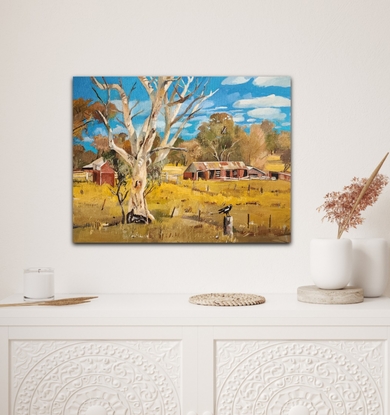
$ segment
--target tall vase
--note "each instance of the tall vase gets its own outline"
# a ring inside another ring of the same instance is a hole
[[[377,297],[382,296],[388,284],[389,274],[389,248],[386,240],[381,238],[363,238],[359,239],[352,239],[353,253],[353,262],[351,284],[363,288],[364,297]]]
[[[342,238],[344,239],[312,239],[310,246],[310,266],[311,276],[316,286],[322,289],[342,289],[346,287],[350,281],[352,268],[352,243],[350,239]]]

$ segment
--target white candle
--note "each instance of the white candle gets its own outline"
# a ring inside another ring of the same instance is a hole
[[[32,300],[49,299],[54,298],[54,270],[51,268],[45,268],[29,268],[24,270],[24,300]]]

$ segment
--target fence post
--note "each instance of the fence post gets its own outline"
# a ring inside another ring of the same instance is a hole
[[[272,217],[270,214],[269,219],[269,230],[270,232],[272,221]]]
[[[250,225],[250,215],[248,212],[247,217],[247,226],[249,229]]]
[[[233,236],[233,217],[231,216],[224,216],[223,223],[223,231],[224,235]]]

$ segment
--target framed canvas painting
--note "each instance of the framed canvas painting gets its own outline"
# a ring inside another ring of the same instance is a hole
[[[137,77],[73,77],[73,242],[78,243],[289,243],[291,239],[291,83],[290,77],[252,77],[141,76]]]

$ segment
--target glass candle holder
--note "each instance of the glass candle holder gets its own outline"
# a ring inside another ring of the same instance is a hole
[[[46,300],[54,298],[54,269],[45,267],[47,268],[29,268],[24,270],[24,299],[28,301],[29,300]]]

